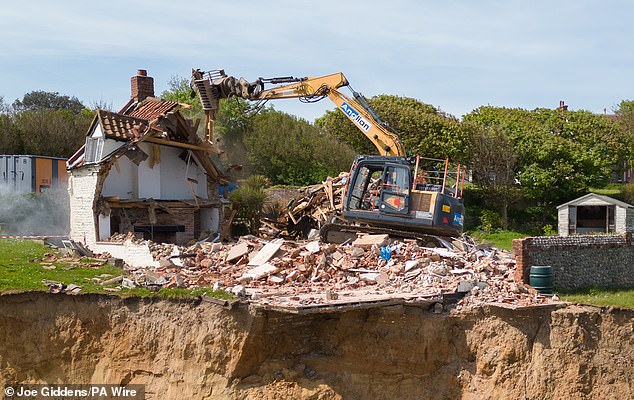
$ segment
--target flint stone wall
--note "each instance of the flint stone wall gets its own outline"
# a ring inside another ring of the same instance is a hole
[[[513,246],[517,267],[515,276],[516,280],[529,283],[531,266],[552,266],[553,286],[555,290],[569,290],[593,287],[634,287],[634,247],[630,233],[616,235],[585,235],[562,237],[558,236],[544,237],[531,237],[513,240]]]

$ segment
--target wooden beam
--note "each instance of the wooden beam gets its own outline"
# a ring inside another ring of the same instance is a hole
[[[188,143],[179,142],[163,139],[151,137],[147,137],[142,140],[144,142],[159,144],[168,146],[181,148],[201,151],[206,152],[211,152],[211,149],[205,147],[192,144]]]

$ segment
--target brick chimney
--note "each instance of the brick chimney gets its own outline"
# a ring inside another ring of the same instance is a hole
[[[152,77],[147,76],[147,70],[139,69],[136,76],[131,77],[131,98],[137,101],[141,101],[148,97],[154,97],[154,83]]]
[[[562,111],[567,111],[568,107],[562,99],[559,103],[559,109]]]

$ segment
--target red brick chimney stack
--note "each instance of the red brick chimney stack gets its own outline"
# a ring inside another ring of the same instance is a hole
[[[559,104],[559,109],[562,111],[567,111],[568,107],[562,99]]]
[[[136,76],[131,77],[131,97],[132,99],[140,102],[141,101],[148,97],[154,97],[154,85],[153,78],[147,76],[147,70],[139,69]]]

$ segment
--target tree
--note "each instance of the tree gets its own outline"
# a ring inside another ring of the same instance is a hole
[[[517,176],[524,196],[538,205],[542,209],[541,224],[545,223],[554,210],[556,205],[569,200],[592,186],[600,186],[608,182],[614,169],[627,154],[628,146],[616,123],[610,119],[584,111],[573,111],[542,109],[531,110],[500,108],[487,106],[478,108],[464,117],[463,122],[474,123],[488,129],[495,127],[501,129],[508,137],[517,156]]]
[[[418,154],[425,157],[442,158],[448,157],[459,162],[464,153],[466,138],[456,118],[441,111],[432,106],[411,98],[401,97],[390,95],[380,95],[370,99],[369,103],[383,120],[398,133],[407,151]],[[364,135],[338,110],[326,112],[324,116],[316,120],[316,124],[323,130],[336,136],[362,154],[376,154],[378,151]]]
[[[328,176],[336,176],[343,170],[348,170],[354,158],[354,151],[348,146],[340,142],[329,133],[323,132],[305,120],[271,109],[267,109],[262,111],[254,117],[249,131],[244,138],[248,158],[255,172],[267,176],[274,184],[303,185],[311,184],[322,181]]]
[[[11,110],[10,106],[4,101],[4,97],[2,96],[0,96],[0,114],[9,114]]]
[[[197,117],[201,117],[203,114],[202,106],[199,101],[195,93],[190,86],[189,80],[183,77],[173,75],[168,82],[168,89],[162,92],[161,97],[166,100],[189,105],[190,107],[187,111],[183,111],[184,115],[189,118]]]
[[[87,111],[77,115],[69,110],[60,110],[42,109],[44,110],[22,111],[13,115],[14,127],[22,145],[19,153],[61,157],[70,157],[84,143],[86,132],[93,118],[92,113]]]
[[[618,123],[622,133],[626,139],[628,152],[627,153],[627,161],[624,163],[626,167],[632,167],[632,162],[634,159],[634,101],[630,100],[622,100],[615,112],[618,119]]]
[[[0,113],[0,154],[19,154],[23,153],[23,144],[22,139],[17,130],[13,119],[10,114]]]
[[[256,234],[260,226],[260,219],[266,198],[266,194],[263,189],[268,183],[266,178],[260,175],[252,175],[243,182],[240,187],[231,193],[230,200],[232,204],[232,208],[237,211],[234,227],[238,234]]]
[[[521,198],[521,191],[516,182],[516,176],[517,156],[514,151],[513,145],[503,129],[498,126],[483,127],[465,122],[462,129],[469,134],[469,138],[467,150],[473,178],[472,182],[480,188],[479,195],[485,202],[497,208],[501,217],[503,229],[508,229],[509,225],[508,213],[510,206]]]
[[[72,112],[75,114],[80,114],[85,108],[83,104],[75,97],[70,97],[65,95],[61,95],[57,92],[33,91],[24,95],[23,100],[15,100],[13,104],[13,109],[16,111],[28,111],[51,110],[67,110]]]

